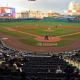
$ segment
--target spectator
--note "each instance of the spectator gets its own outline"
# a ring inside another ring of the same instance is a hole
[[[59,65],[56,71],[56,73],[63,73],[60,67]]]

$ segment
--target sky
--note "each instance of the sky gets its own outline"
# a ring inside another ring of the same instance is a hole
[[[80,3],[80,0],[38,0],[34,1],[22,0],[0,0],[0,7],[6,7],[4,6],[12,7],[16,8],[16,11],[20,11],[31,10],[36,10],[49,11],[53,11],[57,12],[62,13],[69,8],[68,7],[68,6],[71,1],[75,1]]]

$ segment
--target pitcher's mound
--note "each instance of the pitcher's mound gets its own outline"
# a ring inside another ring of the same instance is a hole
[[[51,36],[47,37],[50,39],[46,40],[45,41],[44,36],[39,36],[34,39],[41,42],[57,42],[61,40],[61,38],[59,37],[55,37]]]

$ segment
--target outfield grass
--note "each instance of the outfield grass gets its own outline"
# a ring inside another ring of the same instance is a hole
[[[66,26],[73,26],[80,27],[80,23],[75,23],[63,22],[55,22],[43,21],[27,21],[23,22],[0,22],[0,27],[5,27],[18,26],[52,26],[61,25],[59,24]]]

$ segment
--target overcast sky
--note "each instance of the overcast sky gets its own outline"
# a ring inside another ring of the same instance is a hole
[[[41,10],[50,11],[50,10],[58,12],[64,12],[66,9],[67,11],[68,5],[71,1],[75,1],[80,3],[80,0],[38,0],[34,1],[22,0],[0,0],[0,7],[3,6],[7,6],[16,8],[16,11],[22,11],[20,10],[24,11],[26,9],[27,10],[31,9],[32,10]]]

